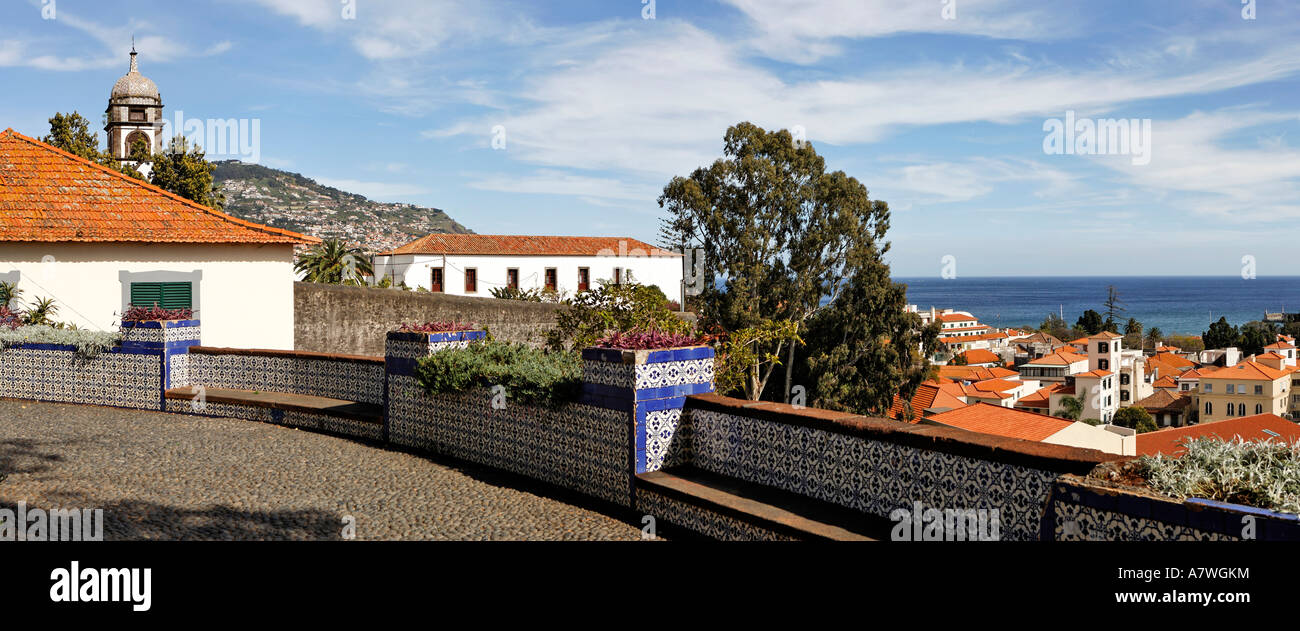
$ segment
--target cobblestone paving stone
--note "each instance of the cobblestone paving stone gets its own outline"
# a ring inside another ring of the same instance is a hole
[[[528,489],[528,481],[489,470],[441,463],[421,456],[381,448],[341,438],[250,421],[83,406],[0,400],[0,504],[12,508],[21,500],[31,508],[104,508],[104,540],[140,539],[187,540],[340,540],[346,514],[356,517],[356,539],[475,540],[641,540],[641,529],[627,518],[569,503],[585,501],[542,489]]]

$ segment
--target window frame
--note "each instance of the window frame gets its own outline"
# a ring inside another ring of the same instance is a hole
[[[465,293],[478,293],[477,288],[477,267],[467,267],[464,271],[464,281]]]

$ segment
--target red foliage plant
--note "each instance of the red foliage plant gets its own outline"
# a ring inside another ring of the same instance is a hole
[[[597,342],[597,347],[624,350],[638,350],[661,349],[695,346],[703,344],[706,340],[701,336],[676,333],[666,333],[658,331],[628,331],[611,333]]]
[[[460,323],[452,321],[433,321],[435,322],[415,323],[403,323],[398,330],[401,332],[416,332],[429,333],[452,332],[467,331],[478,330],[478,325],[471,323]]]
[[[192,309],[187,308],[173,309],[167,309],[161,308],[156,305],[149,307],[142,307],[131,305],[121,317],[123,322],[163,321],[172,320],[191,320],[193,315]]]
[[[6,306],[0,306],[0,327],[5,327],[12,330],[17,328],[22,325],[22,320],[20,314],[11,310]]]

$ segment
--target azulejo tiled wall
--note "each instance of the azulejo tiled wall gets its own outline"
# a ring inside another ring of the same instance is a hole
[[[161,387],[163,376],[163,360],[160,352],[114,348],[87,359],[78,358],[75,347],[41,344],[32,344],[0,350],[0,397],[157,410],[161,408]]]
[[[1203,500],[1180,501],[1113,487],[1074,476],[1064,476],[1053,484],[1051,496],[1043,516],[1041,538],[1048,541],[1234,541],[1246,539],[1266,541],[1300,541],[1300,516],[1237,505]]]
[[[1050,486],[1060,473],[922,448],[800,425],[709,410],[688,408],[692,434],[693,463],[702,469],[799,494],[885,518],[895,509],[910,507],[916,500],[939,509],[998,509],[1003,540],[1033,540],[1039,537],[1040,519]]]
[[[687,395],[713,392],[714,352],[711,347],[697,346],[674,349],[630,351],[613,349],[591,348],[583,350],[584,370],[583,401],[597,406],[631,410],[634,422],[634,461],[636,474],[655,471],[664,467],[689,462],[691,455],[691,441],[689,424],[680,422]]]
[[[312,430],[327,433],[375,441],[382,441],[382,425],[363,422],[348,418],[293,410],[284,410],[255,406],[197,400],[187,400],[169,399],[166,403],[166,411],[176,413],[243,419]]]
[[[276,353],[258,354],[209,353],[201,349],[190,353],[185,367],[187,383],[172,385],[201,385],[205,387],[292,393],[377,404],[383,404],[384,363],[377,361],[370,362]]]
[[[413,375],[417,359],[438,351],[453,348],[465,348],[472,342],[485,340],[487,335],[486,331],[462,331],[437,333],[409,332],[393,331],[387,334],[385,346],[385,360],[389,374]]]
[[[628,446],[631,440],[629,413],[578,403],[551,407],[513,402],[496,400],[490,388],[476,388],[465,392],[428,395],[411,376],[390,374],[390,395],[388,411],[388,431],[390,443],[466,460],[534,478],[624,506],[631,505],[631,478]]]
[[[713,539],[728,541],[794,541],[795,537],[781,533],[693,504],[687,503],[654,491],[638,487],[636,491],[636,506],[639,511]]]

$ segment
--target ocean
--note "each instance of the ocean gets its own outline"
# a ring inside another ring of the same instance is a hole
[[[987,325],[999,327],[1038,326],[1049,313],[1059,313],[1063,309],[1065,322],[1070,326],[1089,308],[1103,314],[1108,285],[1114,285],[1126,310],[1120,319],[1121,325],[1130,317],[1136,318],[1147,330],[1154,325],[1167,334],[1199,335],[1222,316],[1234,325],[1263,319],[1266,312],[1300,311],[1300,276],[1244,278],[1239,277],[1148,277],[1127,276],[1123,277],[972,277],[947,280],[935,277],[894,278],[908,286],[908,302],[924,310],[932,306],[970,312]]]

